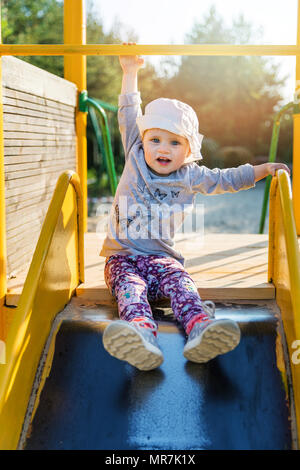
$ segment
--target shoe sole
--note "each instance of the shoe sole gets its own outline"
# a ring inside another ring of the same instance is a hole
[[[192,362],[201,363],[205,363],[219,355],[224,354],[234,349],[240,343],[240,330],[237,324],[230,320],[222,320],[207,326],[203,331],[203,333],[186,345],[183,352],[184,357]]]
[[[127,362],[138,369],[145,371],[151,370],[157,368],[163,361],[163,356],[161,351],[153,345],[145,342],[141,335],[137,331],[137,330],[126,322],[115,321],[106,328],[103,335],[103,345],[107,352],[116,358]]]

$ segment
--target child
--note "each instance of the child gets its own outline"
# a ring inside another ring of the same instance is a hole
[[[111,293],[117,300],[120,319],[109,324],[103,333],[103,343],[106,350],[116,358],[126,361],[141,370],[150,370],[159,366],[164,360],[157,339],[157,329],[148,300],[169,298],[175,317],[182,325],[187,335],[187,341],[183,353],[188,360],[201,363],[234,349],[240,341],[240,328],[232,319],[214,319],[214,306],[212,302],[202,302],[194,282],[184,268],[184,259],[174,248],[173,237],[186,212],[193,204],[196,193],[213,194],[243,190],[253,187],[257,181],[281,168],[290,171],[284,164],[271,163],[255,166],[247,164],[235,168],[211,170],[195,163],[202,158],[200,151],[203,136],[198,133],[198,119],[192,108],[188,105],[176,100],[160,98],[148,104],[143,116],[140,107],[141,101],[137,86],[137,75],[144,62],[142,58],[135,56],[120,56],[119,60],[123,71],[122,88],[119,98],[119,125],[125,153],[125,166],[115,195],[107,235],[99,256],[106,256],[105,271],[105,281]],[[182,216],[178,222],[178,215]]]

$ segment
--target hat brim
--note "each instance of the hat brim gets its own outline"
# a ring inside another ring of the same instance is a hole
[[[176,124],[160,115],[150,114],[152,115],[145,115],[137,117],[136,122],[138,126],[142,138],[145,131],[151,129],[157,128],[159,129],[166,130],[175,134],[185,137],[183,134],[181,129]]]

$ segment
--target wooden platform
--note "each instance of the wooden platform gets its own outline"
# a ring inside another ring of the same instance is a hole
[[[199,242],[194,235],[178,234],[176,241],[176,246],[186,259],[186,269],[191,274],[197,285],[199,293],[203,299],[221,300],[232,299],[271,299],[275,297],[275,290],[273,285],[267,282],[268,248],[268,236],[255,234],[210,234],[205,237],[203,245],[199,247]],[[98,256],[104,235],[87,232],[85,250],[85,283],[77,288],[77,295],[87,299],[103,303],[111,303],[112,300],[104,281],[104,258]]]
[[[195,281],[202,299],[221,300],[239,300],[270,299],[275,298],[275,289],[273,285],[267,282],[267,266],[268,236],[255,234],[208,234],[204,239],[204,243],[199,247],[199,242],[194,235],[178,234],[176,241],[176,246],[186,259],[186,268]],[[100,249],[105,235],[88,232],[85,236],[85,283],[79,286],[76,291],[78,297],[102,304],[110,304],[115,303],[111,297],[104,281],[104,258],[99,256]],[[7,305],[17,305],[19,297],[23,287],[26,273],[21,273],[15,278],[8,281]]]

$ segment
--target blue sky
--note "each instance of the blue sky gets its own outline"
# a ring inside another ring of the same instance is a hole
[[[183,43],[185,35],[190,31],[195,21],[200,21],[211,5],[215,5],[218,13],[223,17],[226,23],[230,25],[233,19],[242,13],[247,21],[251,22],[256,27],[262,29],[262,43],[267,44],[296,44],[297,12],[297,0],[241,0],[216,0],[212,1],[192,0],[152,0],[148,1],[142,0],[93,0],[94,8],[102,19],[106,32],[110,29],[116,19],[123,24],[122,32],[126,37],[126,31],[133,30],[138,36],[140,44],[156,44]],[[295,57],[282,57],[270,59],[280,63],[281,75],[289,75],[284,93],[286,100],[290,101],[293,97],[295,82]],[[161,59],[149,57],[145,60],[151,60],[156,64]]]

